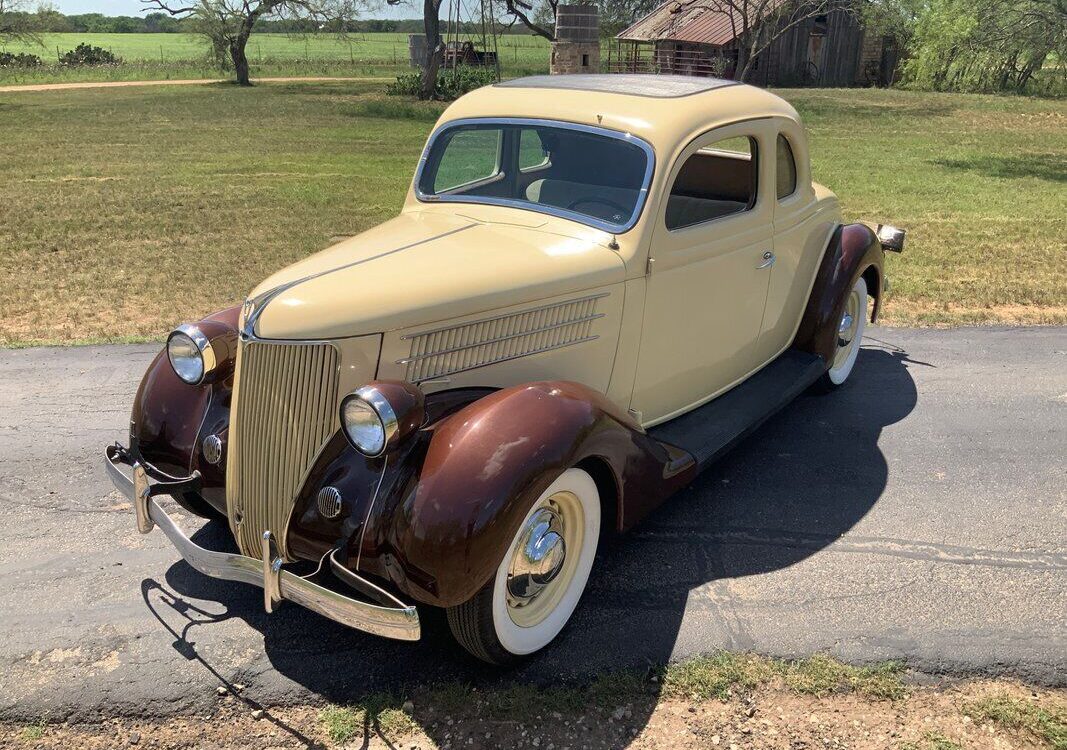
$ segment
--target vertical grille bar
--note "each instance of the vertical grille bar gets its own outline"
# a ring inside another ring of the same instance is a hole
[[[338,389],[339,353],[331,343],[282,344],[255,342],[241,342],[237,370],[238,385],[232,410],[230,449],[227,470],[227,506],[231,519],[240,518],[240,524],[235,523],[237,542],[243,554],[257,558],[261,557],[261,538],[264,531],[271,530],[280,541],[282,555],[287,556],[286,527],[300,483],[321,448],[336,429],[335,407]]]

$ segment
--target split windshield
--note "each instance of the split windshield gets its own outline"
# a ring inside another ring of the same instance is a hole
[[[448,126],[435,136],[424,158],[417,185],[422,200],[448,200],[478,203],[516,205],[567,217],[611,231],[627,230],[637,218],[643,201],[650,169],[649,154],[641,141],[607,131],[550,124],[517,121],[505,123],[473,123]]]

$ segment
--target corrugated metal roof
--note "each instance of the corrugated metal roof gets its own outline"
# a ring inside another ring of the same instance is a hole
[[[611,93],[660,98],[676,98],[705,92],[722,87],[737,85],[737,82],[711,77],[694,77],[677,75],[616,73],[608,74],[538,75],[509,80],[494,85],[507,88],[543,88]]]
[[[723,46],[734,40],[744,29],[743,15],[739,9],[725,5],[709,7],[698,0],[668,0],[616,36],[618,39],[633,41],[655,41],[662,40]],[[783,0],[771,0],[761,9],[766,13],[777,7]]]

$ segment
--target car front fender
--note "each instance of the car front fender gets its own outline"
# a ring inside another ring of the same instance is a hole
[[[187,475],[198,469],[203,479],[201,494],[219,513],[225,513],[225,459],[216,466],[201,460],[200,441],[202,435],[218,434],[226,445],[233,383],[232,368],[227,375],[217,380],[196,385],[189,385],[178,378],[170,364],[165,347],[151,363],[143,377],[134,400],[130,424],[130,446],[140,459],[164,471],[177,475]],[[211,338],[232,339],[235,352],[239,307],[233,307],[213,314],[196,323]]]
[[[651,438],[624,412],[600,393],[574,382],[553,381],[531,383],[497,391],[473,402],[424,431],[424,451],[410,452],[421,463],[409,478],[395,483],[396,491],[373,507],[361,547],[360,570],[387,578],[414,599],[437,606],[453,606],[469,600],[493,576],[526,514],[543,491],[567,468],[595,461],[599,467],[601,499],[618,528],[627,527],[682,483],[666,448]],[[630,505],[622,502],[628,491],[635,500]]]

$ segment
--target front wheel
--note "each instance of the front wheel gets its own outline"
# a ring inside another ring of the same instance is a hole
[[[494,576],[470,601],[446,610],[451,631],[460,644],[476,657],[494,664],[506,664],[544,648],[559,634],[572,615],[585,588],[596,552],[600,529],[600,498],[595,482],[585,470],[570,468],[554,481],[535,502],[519,528]]]
[[[861,277],[856,282],[847,299],[838,325],[837,344],[832,362],[819,383],[823,390],[831,390],[844,384],[854,368],[859,352],[867,318],[868,296],[866,281]]]

